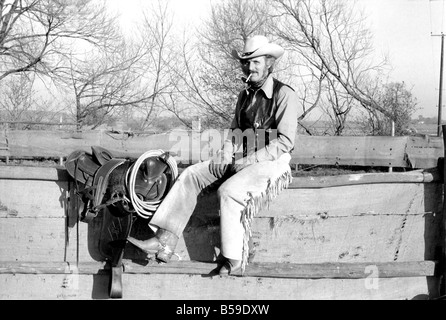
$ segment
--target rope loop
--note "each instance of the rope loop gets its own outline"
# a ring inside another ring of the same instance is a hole
[[[163,199],[152,201],[145,201],[141,199],[137,196],[135,191],[136,181],[136,177],[139,169],[145,160],[151,157],[157,157],[165,154],[165,151],[160,149],[156,150],[152,150],[148,151],[139,157],[133,165],[131,169],[127,173],[128,175],[126,179],[127,183],[127,188],[129,193],[130,201],[134,209],[139,216],[145,219],[151,218],[156,211],[158,207],[161,203]],[[167,160],[167,163],[170,168],[171,169],[174,181],[175,181],[178,176],[178,169],[176,161],[173,157],[169,156]]]

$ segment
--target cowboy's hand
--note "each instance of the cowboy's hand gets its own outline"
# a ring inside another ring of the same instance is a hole
[[[226,164],[219,164],[214,162],[212,159],[209,165],[209,172],[217,178],[222,178],[225,173],[228,167],[228,165]]]
[[[228,167],[232,162],[232,155],[219,151],[216,156],[212,159],[211,160],[209,164],[209,170],[211,174],[218,178],[221,178],[226,172],[228,168]]]

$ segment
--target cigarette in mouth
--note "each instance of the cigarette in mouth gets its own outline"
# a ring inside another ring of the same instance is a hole
[[[252,74],[251,72],[245,81],[247,83],[250,79],[252,75]]]

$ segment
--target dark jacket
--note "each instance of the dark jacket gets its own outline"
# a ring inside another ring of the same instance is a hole
[[[294,142],[297,128],[298,106],[298,101],[295,91],[289,86],[275,79],[270,75],[265,82],[262,87],[255,91],[249,89],[240,92],[236,106],[234,118],[231,125],[232,133],[225,142],[224,149],[225,152],[237,152],[243,145],[243,156],[250,157],[256,162],[270,160],[275,160],[284,153],[291,153],[294,147]],[[246,140],[250,140],[251,136],[255,136],[255,143],[250,145],[246,146]],[[233,138],[241,135],[245,137],[245,146],[242,138]]]

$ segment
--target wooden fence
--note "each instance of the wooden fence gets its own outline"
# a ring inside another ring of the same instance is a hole
[[[216,192],[201,197],[192,218],[179,240],[174,261],[166,265],[140,263],[142,253],[129,245],[125,252],[124,297],[130,299],[247,299],[415,299],[421,297],[435,299],[444,294],[445,260],[444,168],[439,160],[444,156],[442,139],[427,137],[317,137],[297,136],[293,163],[321,165],[388,166],[419,169],[401,173],[379,173],[316,177],[297,177],[274,201],[274,205],[259,212],[253,222],[253,241],[256,252],[255,260],[248,266],[245,277],[223,278],[209,276],[220,250],[219,207]],[[0,166],[0,299],[107,299],[109,272],[97,252],[99,220],[89,224],[78,221],[79,202],[75,196],[74,184],[65,169],[57,167]],[[126,156],[137,156],[150,149],[164,149],[172,152],[180,162],[189,163],[206,159],[217,132],[202,133],[179,131],[161,135],[135,135],[105,131],[72,132],[62,131],[4,131],[0,136],[0,158],[65,158],[71,151],[82,149],[89,151],[94,144]],[[148,239],[150,231],[145,220],[137,218],[131,234],[140,239]],[[379,286],[368,286],[375,281],[379,281]]]
[[[75,150],[82,149],[89,152],[92,146],[101,146],[112,151],[117,155],[136,157],[151,149],[161,149],[171,152],[179,163],[187,164],[205,160],[209,158],[211,150],[219,147],[228,132],[212,131],[199,132],[173,131],[168,133],[152,135],[123,133],[103,130],[78,132],[74,131],[22,131],[6,130],[0,133],[0,158],[6,159],[15,158],[56,158],[63,162],[67,155]],[[292,157],[292,164],[325,165],[356,166],[391,167],[398,167],[414,169],[435,167],[439,158],[444,155],[443,139],[429,136],[419,137],[412,136],[394,137],[368,136],[303,136],[297,135],[295,142],[295,147]]]

